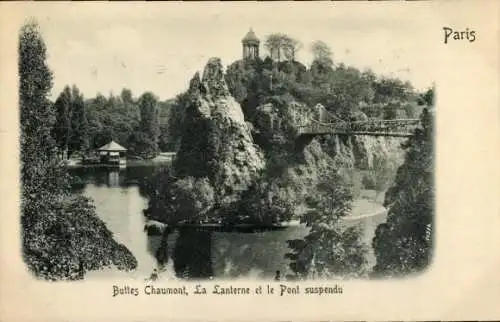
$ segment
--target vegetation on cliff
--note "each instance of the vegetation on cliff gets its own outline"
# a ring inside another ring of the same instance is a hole
[[[20,30],[19,55],[19,73],[20,87],[19,92],[21,136],[21,215],[22,249],[25,261],[30,271],[37,277],[50,280],[69,279],[82,279],[86,271],[114,265],[121,269],[134,269],[138,263],[128,249],[114,241],[111,233],[97,216],[90,200],[80,196],[71,196],[69,192],[67,172],[58,155],[58,147],[65,147],[71,144],[80,145],[80,141],[71,136],[58,142],[53,139],[56,109],[47,97],[52,86],[52,74],[46,63],[46,46],[39,32],[36,22],[29,22]],[[78,124],[72,124],[66,119],[61,130],[69,128],[79,129]],[[73,97],[81,105],[80,95],[74,90]],[[66,105],[60,101],[58,105],[63,111]],[[76,110],[79,120],[82,110]]]
[[[433,141],[434,137],[433,126],[433,114],[425,109],[422,115],[422,128],[416,130],[414,135],[404,146],[406,153],[404,164],[398,169],[394,186],[388,190],[384,203],[389,209],[387,222],[378,226],[373,242],[377,262],[374,268],[374,276],[398,276],[418,272],[428,267],[431,258],[433,242],[432,238],[434,211],[434,186]],[[434,91],[431,89],[422,96],[421,103],[425,104],[428,108],[432,108],[434,104]]]
[[[316,41],[311,48],[314,59],[309,68],[293,59],[274,61],[269,58],[237,61],[228,66],[226,76],[230,91],[237,101],[241,103],[247,119],[253,122],[253,113],[257,106],[267,103],[271,97],[290,95],[297,101],[305,104],[311,108],[320,102],[328,111],[346,120],[355,117],[360,112],[370,117],[389,119],[406,117],[411,118],[417,117],[420,110],[416,103],[418,96],[409,82],[403,82],[397,78],[379,77],[370,70],[361,71],[353,67],[347,67],[343,63],[333,64],[333,54],[327,45],[320,41]]]
[[[364,120],[368,118],[388,119],[401,118],[417,118],[422,108],[418,105],[419,96],[410,83],[394,78],[377,76],[370,70],[361,71],[353,67],[348,67],[341,63],[334,63],[332,50],[323,41],[315,41],[310,48],[314,58],[309,68],[290,57],[279,61],[268,58],[236,61],[227,67],[226,78],[230,92],[242,106],[246,120],[252,124],[252,137],[265,153],[266,159],[278,158],[282,155],[290,155],[294,153],[295,136],[298,126],[307,122],[307,117],[316,112],[318,104],[328,112],[344,120]],[[387,173],[396,170],[400,163],[400,139],[356,137],[339,137],[331,134],[313,139],[320,143],[323,151],[338,162],[339,166],[363,170],[364,172],[357,180],[368,188],[375,188],[381,194],[394,179]],[[279,40],[271,48],[278,46],[284,51],[289,47],[287,37],[273,37]]]
[[[213,58],[208,61],[201,78],[197,72],[191,81],[189,89],[184,96],[185,107],[183,129],[179,148],[173,167],[175,178],[163,172],[162,177],[170,177],[166,179],[167,184],[162,184],[160,193],[155,194],[151,201],[148,213],[153,217],[166,222],[173,223],[181,221],[199,221],[202,216],[205,220],[214,220],[222,218],[227,222],[232,220],[228,217],[237,216],[232,211],[243,193],[260,176],[260,172],[264,166],[263,156],[259,149],[253,142],[248,124],[246,123],[240,106],[229,93],[224,77],[222,65],[219,58]],[[210,194],[203,211],[183,211],[182,201],[187,202],[186,196],[196,194],[198,190]],[[174,206],[179,201],[179,207]]]

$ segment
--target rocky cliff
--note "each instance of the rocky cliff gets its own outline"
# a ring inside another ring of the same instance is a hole
[[[377,161],[385,160],[389,160],[396,165],[400,165],[403,161],[404,152],[400,146],[406,140],[403,138],[381,137],[363,136],[342,137],[337,135],[327,139],[327,144],[331,144],[328,148],[330,154],[334,156],[344,167],[362,170],[372,169]]]
[[[317,137],[298,150],[296,140],[297,128],[305,123],[309,114],[317,112],[317,107],[310,107],[286,95],[269,97],[262,105],[256,107],[251,120],[246,120],[239,104],[229,92],[220,59],[212,57],[207,64],[201,78],[198,73],[192,78],[186,97],[184,130],[174,166],[175,176],[179,178],[191,177],[200,178],[207,178],[214,190],[214,206],[224,208],[239,203],[240,210],[245,208],[252,209],[265,200],[269,201],[265,212],[271,212],[278,203],[282,209],[278,213],[287,208],[296,211],[309,195],[314,192],[314,188],[324,173],[344,168],[365,170],[373,167],[377,160],[388,160],[398,163],[403,153],[400,148],[401,140],[384,138],[335,136]],[[263,211],[249,211],[249,215]]]
[[[258,146],[254,144],[250,131],[249,125],[245,122],[244,116],[240,106],[230,94],[224,77],[223,68],[219,58],[211,58],[205,67],[202,77],[197,73],[190,82],[183,135],[180,146],[174,166],[176,177],[207,177],[214,188],[216,204],[224,206],[238,200],[240,195],[259,175],[265,164],[263,156]]]

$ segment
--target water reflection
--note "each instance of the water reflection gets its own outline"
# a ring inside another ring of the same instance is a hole
[[[236,277],[252,277],[273,278],[277,269],[285,272],[289,267],[284,255],[289,251],[285,240],[304,237],[308,230],[289,229],[282,231],[275,231],[248,233],[238,232],[231,233],[204,231],[195,229],[169,230],[162,234],[148,235],[143,231],[146,221],[143,212],[147,205],[147,183],[159,168],[152,166],[128,167],[124,169],[113,169],[93,167],[73,169],[69,172],[73,178],[73,191],[92,198],[99,216],[113,233],[116,240],[126,246],[138,260],[138,267],[134,275],[141,279],[148,277],[155,267],[164,267],[159,277],[201,279],[213,277],[231,278]]]
[[[191,229],[186,229],[180,231],[177,239],[175,243],[175,247],[173,253],[174,267],[177,277],[197,279],[209,278],[209,277],[214,276],[211,253],[212,249],[212,233],[208,232],[198,231]]]
[[[148,180],[153,176],[155,172],[164,167],[157,166],[139,166],[135,167],[119,168],[95,167],[83,167],[71,169],[69,172],[72,177],[72,187],[74,192],[82,192],[86,186],[91,185],[99,187],[103,186],[112,188],[117,187],[127,188],[132,187],[137,187],[142,197],[147,197]]]
[[[290,239],[302,238],[308,233],[309,229],[304,227],[292,227],[282,231],[238,232],[218,232],[192,228],[184,228],[174,231],[165,231],[157,248],[149,248],[150,253],[156,257],[160,265],[167,265],[171,262],[176,278],[203,279],[213,277],[234,278],[243,277],[262,278],[269,279],[273,278],[278,270],[284,275],[290,274],[289,261],[284,257],[290,250],[286,241]]]
[[[140,187],[139,183],[152,174],[153,169],[136,169],[117,169],[95,168],[85,168],[71,169],[70,174],[72,178],[74,193],[80,193],[93,199],[97,214],[101,218],[112,233],[116,241],[125,245],[138,260],[138,267],[134,274],[140,278],[149,275],[156,265],[156,258],[148,252],[148,248],[157,248],[161,242],[154,237],[148,238],[143,231],[145,219],[141,212],[147,206],[148,200]]]
[[[120,186],[120,180],[119,171],[110,171],[108,177],[108,185],[114,187],[116,186]]]
[[[159,168],[152,166],[142,166],[123,169],[89,168],[72,169],[70,173],[73,177],[73,187],[74,191],[92,198],[99,216],[113,233],[116,240],[126,246],[138,260],[138,268],[133,274],[135,278],[143,279],[149,276],[154,268],[160,267],[160,278],[179,278],[204,279],[212,277],[219,278],[258,278],[273,279],[278,270],[282,276],[290,275],[289,259],[284,255],[290,252],[287,241],[304,238],[310,230],[302,226],[273,231],[249,232],[232,232],[204,231],[199,229],[189,228],[178,230],[166,230],[162,233],[149,235],[145,231],[146,219],[142,212],[148,205],[147,193],[149,180]],[[385,221],[385,213],[379,218],[358,220],[365,225],[366,244],[370,244],[374,229],[378,223]]]

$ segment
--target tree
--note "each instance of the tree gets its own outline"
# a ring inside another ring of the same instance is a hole
[[[267,36],[265,40],[264,46],[270,54],[272,59],[278,62],[284,57],[289,60],[294,60],[297,52],[301,48],[301,43],[297,40],[285,34],[281,33],[274,33]]]
[[[147,210],[147,214],[150,218],[168,223],[174,225],[182,221],[204,221],[208,219],[208,215],[214,204],[214,190],[209,181],[206,177],[201,178],[187,177],[181,179],[173,177],[168,170],[160,170],[146,185],[146,192],[150,198],[149,207]]]
[[[85,111],[85,105],[84,100],[77,87],[74,84],[71,89],[66,85],[54,104],[56,112],[56,122],[53,130],[55,139],[59,148],[60,149],[69,153],[86,151],[89,147],[88,123]]]
[[[311,46],[311,52],[313,55],[313,59],[318,62],[327,67],[333,67],[333,54],[330,48],[325,42],[319,40],[314,42],[313,42]]]
[[[387,191],[384,205],[389,209],[387,221],[377,227],[375,236],[372,242],[376,258],[376,264],[373,270],[373,276],[393,276],[404,275],[421,271],[429,265],[432,247],[432,222],[434,215],[434,189],[433,176],[434,172],[433,157],[433,121],[430,112],[424,108],[421,117],[423,128],[417,128],[414,134],[405,145],[406,152],[405,161],[397,172],[394,186]]]
[[[375,95],[374,99],[376,103],[386,103],[398,101],[398,102],[407,101],[410,97],[413,92],[413,89],[410,83],[406,82],[402,82],[400,79],[394,78],[383,77],[373,84],[375,91]]]
[[[89,147],[88,128],[88,124],[87,119],[85,113],[85,107],[83,95],[79,91],[75,84],[72,88],[71,99],[72,97],[71,118],[71,126],[69,146],[69,150],[72,152],[81,152],[86,151]]]
[[[270,54],[271,58],[278,61],[278,62],[281,61],[282,50],[283,42],[283,34],[272,34],[267,36],[264,43],[264,47],[267,49]]]
[[[419,105],[434,106],[434,99],[435,101],[434,94],[434,88],[429,88],[422,94],[418,97],[418,101],[417,99]]]
[[[301,42],[295,39],[290,37],[286,37],[285,39],[284,37],[284,50],[285,56],[287,60],[294,61],[297,53],[302,47],[303,46]]]
[[[173,105],[171,108],[171,112],[168,121],[167,127],[168,131],[169,145],[171,151],[177,151],[180,145],[181,138],[183,133],[184,123],[185,109],[188,103],[186,93],[178,95],[175,100]]]
[[[157,156],[159,152],[159,138],[160,134],[159,115],[158,106],[157,108],[158,101],[155,95],[150,92],[146,92],[140,97],[138,102],[140,111],[140,121],[136,130],[130,135],[129,140],[130,150],[145,158],[153,158]]]
[[[71,129],[71,109],[72,105],[71,98],[71,90],[69,86],[65,86],[65,87],[59,96],[56,100],[54,105],[56,112],[56,120],[54,130],[54,137],[57,143],[58,148],[62,151],[67,151],[70,139]]]
[[[111,96],[107,98],[100,94],[93,98],[85,100],[85,115],[88,125],[88,140],[93,148],[97,148],[107,143],[111,140],[114,140],[120,144],[128,147],[130,144],[129,140],[133,132],[138,129],[140,120],[140,110],[137,103],[133,98],[131,91],[127,89],[123,89],[119,97]]]
[[[208,219],[205,217],[209,211],[213,206],[214,202],[214,190],[207,178],[200,178],[186,177],[186,178],[179,180],[174,183],[173,190],[174,199],[172,202],[175,208],[176,218],[181,220],[196,221]]]
[[[317,194],[309,198],[308,203],[311,210],[303,216],[301,221],[305,222],[311,229],[308,235],[303,239],[289,240],[289,246],[293,251],[285,256],[292,260],[290,267],[299,278],[323,278],[356,277],[365,275],[367,262],[366,258],[367,248],[361,241],[361,233],[357,227],[346,227],[341,219],[351,212],[352,197],[350,188],[344,183],[341,176],[333,170],[322,178],[317,187]]]
[[[123,88],[121,93],[120,96],[121,99],[124,104],[133,104],[134,102],[132,92],[130,89]]]
[[[273,183],[270,177],[266,177],[259,182],[254,183],[248,190],[244,192],[238,206],[237,216],[230,214],[230,217],[226,218],[229,222],[247,221],[252,223],[261,224],[266,224],[270,225],[291,219],[294,209],[297,205],[294,197],[283,183],[285,182],[276,177]]]
[[[157,143],[159,132],[158,112],[157,103],[157,99],[155,95],[150,92],[146,92],[139,98],[140,118],[140,123],[139,125],[141,130],[149,135],[152,141]]]
[[[52,134],[55,118],[53,107],[48,98],[52,85],[52,74],[46,63],[46,46],[39,32],[38,26],[35,21],[30,21],[21,28],[19,42],[19,75],[20,85],[19,89],[20,111],[21,141],[21,175],[23,195],[25,197],[41,189],[53,192],[58,191],[63,184],[65,176],[63,167],[59,163],[56,155],[57,151],[56,143],[53,138]]]

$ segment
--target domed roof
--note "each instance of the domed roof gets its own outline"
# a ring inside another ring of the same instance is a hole
[[[252,29],[250,29],[248,33],[246,35],[242,40],[242,42],[260,42],[260,41],[257,37]]]

